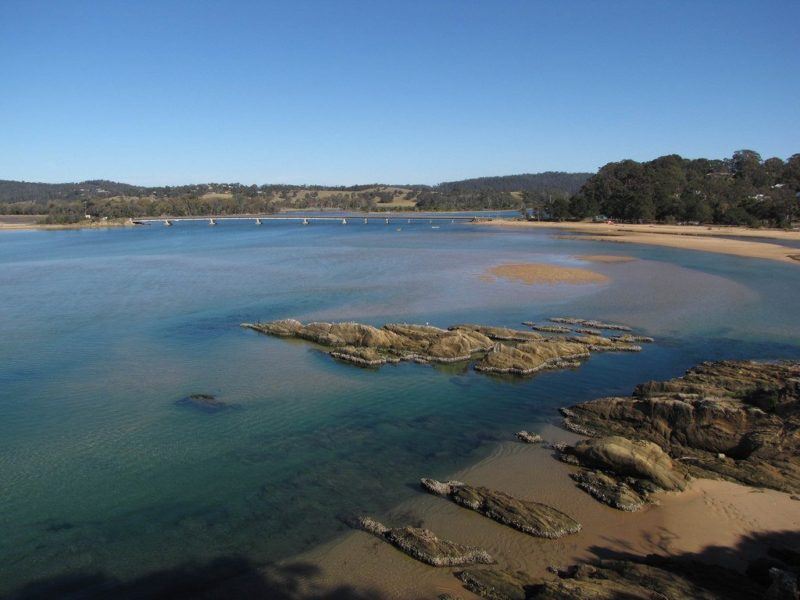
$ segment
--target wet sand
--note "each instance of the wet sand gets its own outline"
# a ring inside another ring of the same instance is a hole
[[[757,542],[758,534],[800,529],[800,504],[787,494],[768,490],[758,490],[727,482],[697,479],[687,492],[657,494],[658,505],[651,505],[636,513],[624,513],[601,504],[576,488],[568,475],[573,468],[554,459],[549,450],[516,442],[499,443],[488,458],[454,475],[454,479],[487,486],[556,506],[582,523],[583,531],[559,540],[539,539],[516,531],[448,501],[422,492],[418,496],[398,506],[390,515],[377,515],[387,526],[421,525],[431,529],[440,537],[485,548],[498,562],[497,567],[523,570],[535,577],[548,577],[547,566],[564,567],[578,561],[612,557],[615,553],[643,555],[652,554],[673,555],[702,553],[705,559],[743,570],[748,559],[766,550]],[[318,565],[320,573],[307,584],[316,589],[331,589],[341,586],[378,591],[383,598],[434,598],[445,591],[465,599],[478,597],[463,589],[453,574],[457,569],[428,567],[368,533],[354,531],[294,559]],[[541,431],[545,439],[571,441],[578,436],[548,425]],[[747,550],[741,554],[729,551],[733,547],[746,541]]]
[[[797,264],[797,250],[784,245],[752,240],[728,239],[731,236],[792,241],[800,241],[800,231],[792,231],[765,229],[753,229],[741,227],[649,225],[613,225],[602,223],[542,222],[503,220],[497,219],[478,223],[481,225],[505,227],[561,229],[582,234],[572,239],[664,246],[690,250],[710,252],[745,257],[766,259]]]
[[[540,263],[524,263],[520,264],[508,264],[495,266],[487,270],[483,277],[488,281],[493,281],[495,277],[528,284],[580,284],[603,283],[609,280],[607,276],[586,269],[570,267],[561,267],[556,265]]]

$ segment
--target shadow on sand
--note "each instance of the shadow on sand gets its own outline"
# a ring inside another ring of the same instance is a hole
[[[652,553],[646,557],[630,552],[612,550],[601,546],[594,546],[589,549],[599,560],[624,560],[649,564],[680,575],[695,584],[729,598],[761,598],[771,583],[770,568],[774,567],[798,575],[800,571],[800,531],[779,531],[744,535],[736,546],[708,546],[696,553],[674,553],[670,551],[670,540],[676,536],[662,528],[650,534]],[[621,540],[610,540],[619,547]]]

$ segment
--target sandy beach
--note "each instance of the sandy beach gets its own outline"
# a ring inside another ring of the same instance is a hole
[[[766,259],[797,264],[800,259],[800,250],[780,244],[767,242],[756,239],[730,239],[731,237],[756,238],[800,242],[800,231],[791,231],[768,229],[753,229],[742,227],[700,226],[683,226],[644,224],[640,225],[593,223],[516,221],[496,219],[492,221],[481,221],[480,225],[499,227],[507,227],[541,229],[556,229],[582,234],[573,239],[609,242],[643,244],[717,253],[752,258]]]
[[[565,567],[576,562],[630,554],[642,556],[653,554],[695,557],[743,570],[748,560],[765,552],[770,534],[800,529],[800,504],[787,494],[720,481],[697,478],[685,493],[658,493],[655,503],[636,513],[618,511],[598,502],[575,487],[568,475],[573,468],[554,459],[550,450],[513,441],[499,443],[489,457],[450,477],[472,484],[479,484],[557,507],[582,523],[582,532],[557,540],[538,539],[504,526],[443,499],[420,492],[419,496],[402,504],[381,520],[389,526],[417,525],[429,528],[442,538],[477,546],[491,553],[500,568],[525,571],[535,577],[548,577],[548,566]],[[290,561],[316,564],[320,573],[307,583],[312,589],[332,589],[345,586],[380,594],[382,598],[433,598],[446,592],[465,599],[479,598],[464,589],[452,573],[460,569],[430,567],[411,558],[366,532],[354,531]],[[573,434],[547,424],[540,430],[545,439],[570,442],[579,438]]]

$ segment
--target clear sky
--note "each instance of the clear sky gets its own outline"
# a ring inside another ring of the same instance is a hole
[[[0,178],[57,182],[99,178],[154,185],[212,181],[250,183],[428,183],[477,176],[553,170],[592,171],[610,161],[626,158],[645,160],[669,153],[722,158],[743,147],[783,158],[800,151],[800,1],[501,1],[497,0],[311,1],[77,1],[0,0]]]

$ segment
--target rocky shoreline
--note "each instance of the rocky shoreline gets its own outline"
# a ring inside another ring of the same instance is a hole
[[[552,450],[554,458],[566,464],[575,487],[600,503],[628,514],[642,510],[665,493],[680,494],[689,489],[695,478],[717,479],[796,496],[800,493],[800,362],[719,361],[699,364],[674,380],[642,383],[627,397],[602,398],[561,409],[564,427],[583,438],[570,443],[546,443],[537,433],[518,431],[518,440]],[[710,563],[677,557],[633,554],[612,561],[601,558],[549,569],[549,577],[508,568],[508,557],[483,551],[480,547],[438,538],[431,530],[417,527],[390,528],[365,517],[357,525],[417,560],[436,567],[468,567],[453,573],[470,592],[491,600],[594,598],[671,599],[785,598],[799,600],[800,551],[790,548],[771,548],[768,556],[754,561],[746,574]],[[636,352],[654,339],[631,331],[626,325],[571,317],[553,317],[546,323],[524,322],[525,330],[465,323],[444,329],[428,325],[388,324],[380,328],[357,323],[301,323],[295,319],[242,325],[268,335],[301,339],[317,344],[332,357],[359,366],[375,367],[406,361],[425,363],[469,362],[476,371],[526,376],[547,369],[576,368],[594,352]],[[422,478],[423,489],[517,531],[546,540],[557,540],[583,531],[581,523],[558,508],[558,502],[544,503],[487,486]]]
[[[680,493],[688,489],[694,478],[717,478],[796,495],[800,465],[800,363],[779,362],[723,361],[699,364],[682,376],[668,381],[642,383],[629,398],[604,398],[563,409],[565,427],[587,437],[572,443],[547,444],[536,434],[523,430],[516,434],[522,443],[544,445],[554,450],[554,457],[571,466],[570,476],[578,488],[598,501],[625,512],[641,510],[655,493]],[[800,553],[796,547],[770,547],[768,555],[750,562],[746,573],[681,556],[628,555],[618,559],[602,559],[549,568],[550,576],[537,576],[505,567],[501,556],[497,568],[470,567],[454,573],[466,590],[486,599],[505,600],[590,598],[595,599],[700,599],[761,598],[797,600]],[[493,489],[454,481],[421,480],[424,489],[500,523],[534,536],[555,539],[580,531],[582,525],[556,508]],[[429,531],[420,529],[391,530],[379,525],[367,528],[416,558],[432,564],[431,559],[406,550],[393,538],[422,539],[436,548],[439,539]],[[455,544],[457,557],[478,549]],[[458,597],[448,593],[439,596],[443,599]]]
[[[605,398],[562,409],[565,427],[573,432],[590,436],[614,435],[654,442],[693,476],[719,478],[796,494],[800,491],[800,363],[763,363],[744,361],[723,361],[714,363],[703,363],[689,370],[684,376],[664,382],[649,382],[638,386],[630,397]]]

